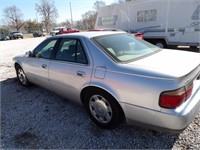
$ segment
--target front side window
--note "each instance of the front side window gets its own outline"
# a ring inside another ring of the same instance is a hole
[[[40,58],[50,59],[52,51],[55,45],[57,40],[55,39],[51,40],[47,40],[43,42],[37,47],[36,48],[33,53],[33,57]]]
[[[112,34],[114,35],[110,35],[95,37],[91,39],[99,46],[111,57],[118,62],[122,62],[133,61],[140,58],[154,53],[160,50],[161,49],[149,43],[142,40],[138,40],[138,39],[129,34]]]
[[[80,41],[76,39],[63,39],[60,44],[58,51],[56,53],[55,59],[58,60],[72,62],[80,63],[85,64],[87,64],[87,59],[82,45]]]

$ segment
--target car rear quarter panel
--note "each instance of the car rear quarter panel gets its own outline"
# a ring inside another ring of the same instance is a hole
[[[125,64],[116,63],[108,56],[98,47],[93,44],[93,43],[86,39],[86,42],[90,51],[94,63],[93,72],[91,80],[90,86],[95,86],[103,89],[112,95],[120,104],[125,103],[137,106],[160,111],[159,102],[159,97],[161,92],[168,90],[176,89],[182,85],[178,80],[170,79],[169,80],[161,78],[157,78],[149,77],[145,71],[134,67],[131,68]],[[138,75],[142,73],[144,75]]]
[[[123,72],[117,72],[109,69],[111,69],[112,68],[107,68],[106,74],[104,79],[99,79],[94,76],[93,75],[92,82],[93,83],[98,84],[102,86],[111,92],[112,96],[113,94],[119,103],[125,103],[148,109],[151,109],[160,111],[159,100],[160,93],[164,91],[175,89],[177,89],[178,86],[179,88],[178,82],[177,82],[173,80],[165,80],[148,77],[137,75],[128,74]]]

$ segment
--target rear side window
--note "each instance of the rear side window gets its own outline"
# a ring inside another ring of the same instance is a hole
[[[85,53],[85,52],[81,43],[80,40],[74,39],[63,39],[60,44],[58,51],[56,53],[55,59],[58,60],[70,62],[72,62],[86,64],[88,63]]]

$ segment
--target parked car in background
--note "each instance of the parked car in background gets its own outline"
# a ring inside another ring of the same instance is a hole
[[[123,31],[123,30],[112,28],[97,28],[93,29],[88,30],[90,31]],[[142,39],[143,39],[143,34],[140,32],[129,32],[128,30],[128,33],[130,33],[137,37],[137,38]],[[126,32],[127,32],[127,31],[126,30]]]
[[[60,30],[66,28],[64,27],[56,27],[53,29],[54,30],[50,32],[51,37],[52,36],[57,35],[57,34]]]
[[[46,39],[33,50],[28,52],[23,56],[18,56],[14,58],[14,64],[19,82],[24,86],[28,86],[32,83],[48,89],[68,99],[83,105],[94,123],[101,127],[111,129],[122,123],[124,118],[128,124],[133,125],[137,122],[149,128],[152,127],[157,130],[160,128],[172,131],[178,131],[182,130],[193,120],[200,110],[200,54],[192,52],[162,49],[147,42],[139,39],[125,32],[111,31],[106,32],[84,32],[55,36]]]
[[[0,39],[1,41],[8,40],[10,39],[8,35],[6,35],[0,34]]]
[[[33,37],[37,37],[46,36],[40,31],[34,31],[33,33]]]
[[[77,32],[81,32],[77,29],[67,28],[62,28],[64,29],[60,29],[58,33],[57,32],[57,36],[59,34],[65,34]]]
[[[9,36],[11,40],[12,39],[16,39],[20,38],[23,39],[23,34],[20,32],[11,32]]]

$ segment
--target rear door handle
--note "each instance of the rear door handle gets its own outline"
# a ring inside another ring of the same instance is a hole
[[[42,64],[42,68],[45,69],[47,68],[47,65],[46,64]]]
[[[81,71],[77,71],[77,76],[85,77],[85,72]]]

